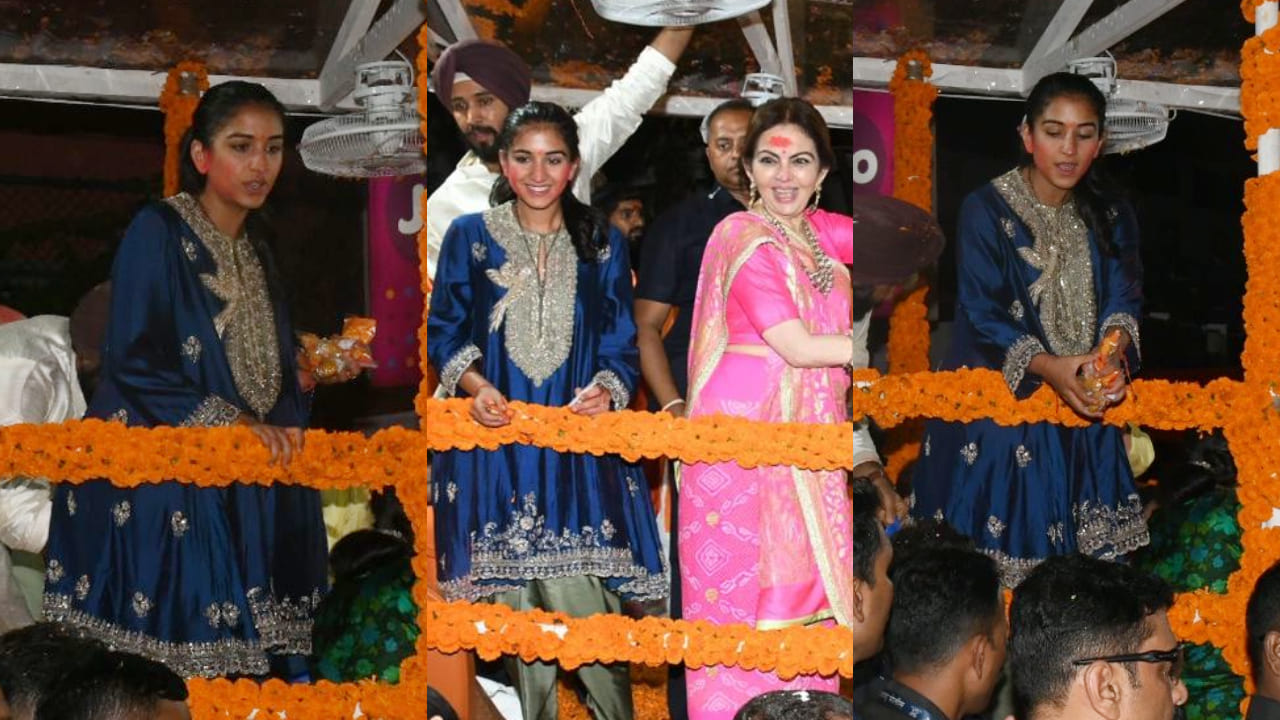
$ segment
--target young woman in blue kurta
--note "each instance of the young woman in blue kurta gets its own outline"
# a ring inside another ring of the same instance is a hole
[[[300,449],[309,406],[299,386],[292,330],[268,252],[249,213],[263,204],[279,172],[283,145],[283,106],[262,86],[237,81],[210,88],[196,110],[183,157],[183,192],[142,209],[129,226],[113,265],[111,308],[99,383],[87,416],[142,427],[248,425],[278,460],[286,462]],[[275,659],[277,672],[291,676],[303,671],[310,648],[311,613],[326,588],[326,540],[317,491],[289,486],[233,485],[222,490],[169,481],[125,490],[102,480],[56,488],[50,532],[45,610],[49,619],[76,625],[113,646],[148,656],[187,676],[265,675]]]
[[[984,368],[1000,370],[1013,396],[1024,398],[1046,381],[1075,412],[1094,422],[1082,428],[1043,423],[1003,426],[986,419],[968,423],[929,421],[913,483],[915,516],[941,518],[973,538],[978,548],[998,560],[1005,584],[1013,586],[1042,558],[1075,551],[1111,559],[1145,545],[1149,538],[1119,428],[1100,424],[1078,372],[1096,358],[1101,338],[1112,328],[1120,330],[1120,351],[1110,370],[1117,370],[1120,356],[1127,357],[1129,370],[1137,369],[1142,280],[1136,220],[1131,207],[1097,188],[1092,164],[1101,150],[1106,100],[1087,78],[1060,72],[1040,81],[1028,98],[1022,137],[1029,161],[973,192],[962,205],[957,240],[958,299],[951,346],[941,369]],[[1104,406],[1123,400],[1126,376],[1122,373],[1105,391]]]

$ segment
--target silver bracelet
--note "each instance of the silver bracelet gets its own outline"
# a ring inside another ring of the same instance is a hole
[[[677,398],[662,406],[661,411],[665,412],[677,404],[685,404],[686,401],[682,398]]]

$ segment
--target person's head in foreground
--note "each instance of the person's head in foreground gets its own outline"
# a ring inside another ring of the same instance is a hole
[[[427,705],[427,712],[428,720],[460,720],[456,711],[444,696],[434,688],[428,686],[427,693],[428,700]]]
[[[1246,612],[1247,649],[1257,696],[1280,702],[1280,563],[1276,563],[1260,576],[1249,599]]]
[[[951,719],[982,712],[988,706],[1004,665],[1008,631],[998,569],[993,559],[973,549],[941,546],[918,548],[894,563],[891,574],[894,584],[894,598],[885,640],[895,680],[924,696]]]
[[[852,701],[830,692],[802,690],[784,690],[764,693],[752,699],[737,712],[733,720],[850,720],[854,717]]]
[[[10,713],[15,720],[31,720],[35,715],[37,706],[57,678],[68,669],[70,664],[95,652],[105,652],[105,647],[98,642],[80,637],[66,626],[54,623],[39,623],[0,634],[0,689],[4,694]]]
[[[1011,666],[1015,706],[1019,720],[1073,720],[1077,718],[1105,718],[1109,720],[1170,720],[1189,695],[1181,680],[1182,650],[1166,616],[1173,599],[1171,587],[1163,580],[1131,567],[1075,554],[1049,558],[1036,567],[1015,590],[1010,611],[1009,662]]]
[[[114,651],[101,651],[70,664],[44,695],[35,713],[35,720],[190,720],[190,713],[186,703],[188,693],[183,679],[162,664],[140,656]]]
[[[872,656],[881,649],[885,629],[894,595],[894,585],[887,573],[893,557],[893,548],[878,517],[880,506],[880,496],[871,484],[864,482],[854,482],[852,489],[852,533],[854,596],[853,625],[855,660],[862,660]]]

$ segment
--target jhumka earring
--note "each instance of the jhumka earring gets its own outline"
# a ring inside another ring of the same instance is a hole
[[[822,191],[820,186],[818,186],[809,206],[809,210],[818,210]]]
[[[757,187],[754,181],[751,181],[749,191],[749,207],[755,207],[760,202],[761,198]]]

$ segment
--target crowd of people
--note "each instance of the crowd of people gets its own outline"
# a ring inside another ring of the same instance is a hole
[[[1233,471],[1203,451],[1174,474],[1145,508],[1135,481],[1133,435],[1096,421],[1079,428],[930,421],[908,486],[889,479],[867,421],[854,426],[850,471],[700,462],[674,466],[518,444],[435,453],[429,470],[439,591],[445,598],[586,616],[599,613],[657,614],[765,629],[813,626],[852,628],[859,675],[851,685],[835,675],[781,676],[733,667],[673,668],[667,685],[674,719],[863,718],[953,719],[1012,712],[1018,719],[1153,718],[1230,716],[1241,696],[1212,647],[1183,649],[1167,621],[1173,589],[1225,581],[1239,537],[1222,537],[1219,562],[1192,574],[1193,558],[1173,563],[1192,529],[1234,514]],[[517,402],[564,408],[588,418],[633,407],[693,419],[725,414],[767,423],[848,424],[853,371],[867,366],[869,317],[928,272],[943,250],[943,232],[927,213],[891,198],[856,197],[851,215],[824,210],[821,188],[837,159],[823,115],[804,99],[728,100],[706,116],[701,131],[714,184],[646,223],[639,198],[622,187],[592,202],[592,179],[663,93],[693,30],[663,29],[623,78],[576,112],[531,98],[532,74],[520,56],[492,41],[464,41],[448,48],[433,66],[432,83],[470,149],[429,200],[425,244],[430,285],[427,350],[441,397],[468,397],[471,420],[490,429],[511,424]],[[123,489],[104,479],[76,485],[19,478],[1,488],[0,629],[18,628],[0,638],[0,686],[13,718],[186,717],[184,676],[395,681],[418,636],[412,528],[393,498],[379,497],[375,527],[349,535],[328,551],[318,492],[290,485],[205,488],[173,481]],[[110,279],[71,319],[35,318],[0,325],[0,352],[15,370],[2,422],[55,422],[84,416],[140,427],[247,426],[280,464],[300,453],[314,385],[350,379],[359,368],[321,379],[302,366],[262,212],[284,159],[284,107],[261,85],[228,81],[204,93],[182,146],[182,193],[143,208],[126,231]],[[957,233],[957,324],[943,368],[998,368],[1016,398],[1046,383],[1080,416],[1093,422],[1123,398],[1140,358],[1141,275],[1136,217],[1094,164],[1102,149],[1106,100],[1088,79],[1062,72],[1042,78],[1027,98],[1021,163],[968,196]],[[1251,718],[1280,717],[1280,568],[1260,579],[1246,618],[1256,686]],[[508,656],[502,664],[526,720],[558,718],[558,665]],[[571,674],[594,718],[634,717],[629,667],[594,662]],[[662,532],[650,492],[657,485],[673,498],[670,531]],[[43,563],[43,579],[21,572]]]

